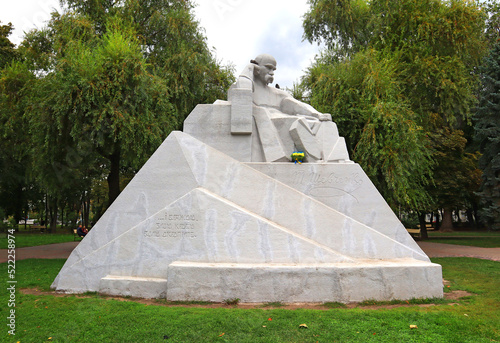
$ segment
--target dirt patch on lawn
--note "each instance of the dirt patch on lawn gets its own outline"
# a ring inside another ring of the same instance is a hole
[[[395,304],[378,304],[376,301],[372,306],[368,303],[350,303],[346,304],[328,303],[239,303],[235,305],[225,303],[195,302],[176,302],[159,299],[146,299],[140,298],[105,295],[98,294],[98,296],[107,299],[111,299],[119,301],[130,301],[143,304],[150,306],[159,306],[197,308],[228,308],[251,309],[285,309],[290,310],[301,309],[328,310],[334,308],[339,308],[350,309],[354,308],[369,309],[390,309],[402,307],[429,307],[441,305],[458,305],[458,303],[454,302],[464,297],[474,295],[468,292],[460,290],[457,290],[445,293],[443,298],[452,302],[443,304],[435,304],[431,303],[421,304],[413,304],[408,301]],[[91,298],[97,296],[93,294],[68,294],[51,291],[42,291],[35,288],[25,288],[20,290],[23,294],[38,295],[49,295],[59,297]]]
[[[466,291],[459,290],[455,290],[447,293],[444,293],[444,298],[448,300],[458,300],[461,298],[468,296],[475,295]]]

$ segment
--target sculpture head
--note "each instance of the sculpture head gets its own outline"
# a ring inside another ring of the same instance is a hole
[[[276,68],[277,63],[273,56],[266,54],[262,54],[258,56],[253,60],[251,60],[251,63],[255,64],[254,71],[254,81],[260,82],[264,85],[268,85],[268,84],[273,82],[274,78],[274,72]]]

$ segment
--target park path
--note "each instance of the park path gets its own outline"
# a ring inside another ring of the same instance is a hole
[[[417,243],[426,254],[430,257],[469,257],[492,260],[495,261],[500,261],[500,248],[484,248],[478,247],[457,245],[419,241]]]
[[[419,241],[418,244],[429,257],[471,257],[496,261],[500,261],[500,248],[485,248],[437,243]],[[80,242],[67,242],[40,246],[19,248],[16,249],[16,260],[30,259],[45,259],[68,258],[72,251]],[[7,263],[7,249],[0,249],[0,263]]]
[[[65,259],[69,257],[74,248],[78,245],[79,241],[73,242],[59,243],[46,245],[18,248],[15,249],[15,260],[34,259]],[[7,255],[8,249],[0,249],[0,263],[7,262]]]

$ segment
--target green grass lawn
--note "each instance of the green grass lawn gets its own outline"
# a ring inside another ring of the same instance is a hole
[[[449,244],[481,247],[488,248],[493,248],[500,247],[500,232],[474,231],[467,231],[443,232],[437,232],[430,231],[428,234],[430,239],[424,240],[429,242]]]
[[[67,233],[27,233],[21,232],[23,233],[14,233],[15,240],[15,244],[16,248],[35,246],[57,243],[62,243],[72,241],[74,241],[73,234]],[[5,233],[0,236],[0,249],[7,249],[8,245],[8,237]]]
[[[244,309],[236,307],[218,308],[172,307],[163,305],[165,301],[154,302],[148,305],[132,301],[122,301],[96,295],[85,297],[24,294],[20,291],[16,295],[16,336],[8,336],[8,327],[3,324],[2,342],[253,342],[447,342],[500,342],[500,262],[466,258],[437,258],[432,261],[442,265],[444,278],[450,282],[444,291],[463,290],[476,294],[454,302],[427,307],[412,306],[389,309],[367,309],[362,306],[352,309],[333,306],[327,310],[296,310],[259,308],[255,309]],[[65,260],[25,260],[16,262],[17,288],[36,288],[46,291],[63,264]],[[7,297],[6,292],[2,292],[0,297],[3,319],[8,316]],[[8,276],[6,264],[2,264],[4,279]],[[300,329],[299,324],[306,324],[308,328]],[[417,325],[417,329],[410,329],[410,325]]]
[[[499,237],[500,239],[500,231],[488,231],[483,230],[479,231],[458,231],[448,232],[432,231],[428,231],[429,236],[432,237],[439,237],[460,236],[460,237],[464,236],[485,237]]]

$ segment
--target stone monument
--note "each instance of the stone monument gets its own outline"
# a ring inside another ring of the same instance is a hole
[[[123,191],[68,259],[52,285],[58,291],[69,293],[93,291],[109,294],[173,300],[201,300],[219,302],[237,297],[243,302],[341,302],[442,297],[442,266],[432,263],[411,237],[358,164],[350,161],[345,144],[330,116],[294,99],[288,93],[268,85],[273,82],[276,61],[271,55],[260,55],[248,65],[228,92],[228,101],[217,100],[213,105],[197,105],[184,123],[184,132],[172,132]],[[297,150],[305,152],[304,164],[291,163],[290,155]]]

